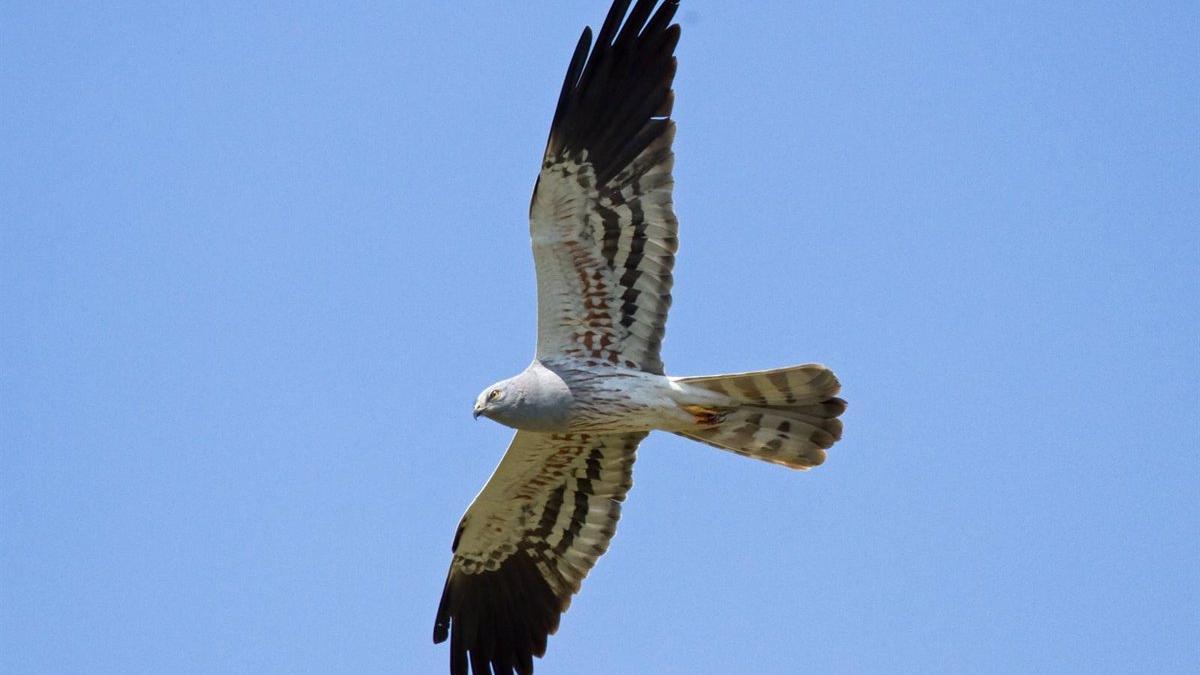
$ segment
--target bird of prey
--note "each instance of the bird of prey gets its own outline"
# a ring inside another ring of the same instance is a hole
[[[664,430],[745,456],[799,470],[818,466],[841,435],[839,382],[828,368],[813,364],[746,373],[693,377],[666,377],[660,353],[671,290],[678,227],[672,204],[674,52],[681,30],[673,21],[677,0],[615,0],[593,43],[590,27],[584,30],[567,69],[531,202],[530,230],[537,281],[538,321],[535,359],[522,373],[486,388],[476,400],[473,412],[518,430],[497,468],[460,521],[452,545],[452,561],[436,615],[434,643],[450,640],[450,670],[454,675],[531,673],[581,582],[610,543],[631,478],[636,448],[651,430]]]

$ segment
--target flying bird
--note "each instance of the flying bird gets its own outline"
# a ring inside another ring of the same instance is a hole
[[[839,381],[827,367],[815,364],[744,373],[694,377],[667,377],[660,354],[671,291],[678,230],[672,202],[674,122],[671,118],[679,25],[672,23],[679,1],[675,0],[615,0],[593,43],[591,28],[583,30],[566,73],[530,206],[530,230],[537,281],[538,321],[535,359],[522,373],[486,388],[475,401],[474,413],[518,430],[497,468],[460,521],[452,545],[452,561],[436,615],[433,642],[450,641],[450,670],[453,675],[530,673],[582,581],[609,545],[630,483],[636,448],[651,430],[664,430],[745,456],[800,470],[819,466],[841,435]]]

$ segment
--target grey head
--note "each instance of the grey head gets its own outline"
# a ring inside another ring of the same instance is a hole
[[[519,375],[495,383],[479,394],[474,406],[474,417],[484,416],[512,428],[530,431],[551,432],[567,430],[573,398],[569,388],[557,374],[536,362]]]

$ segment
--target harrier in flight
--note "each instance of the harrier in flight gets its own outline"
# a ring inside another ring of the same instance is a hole
[[[817,467],[841,435],[839,382],[828,368],[813,364],[746,373],[693,377],[666,376],[660,354],[671,290],[678,227],[672,204],[674,123],[671,118],[679,25],[671,23],[679,0],[615,1],[593,43],[590,27],[583,31],[567,70],[530,206],[530,230],[537,281],[538,315],[536,356],[526,370],[481,392],[473,412],[518,430],[494,473],[461,519],[452,545],[453,557],[435,620],[434,642],[450,641],[450,672],[456,675],[530,673],[582,581],[610,543],[630,483],[636,448],[651,430],[663,430],[746,456],[795,469]]]

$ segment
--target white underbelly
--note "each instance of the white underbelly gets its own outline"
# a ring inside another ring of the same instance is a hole
[[[671,431],[687,428],[692,422],[692,417],[678,406],[678,388],[668,377],[644,372],[623,370],[595,376],[577,390],[570,420],[570,429],[577,431],[633,432],[657,429]]]

